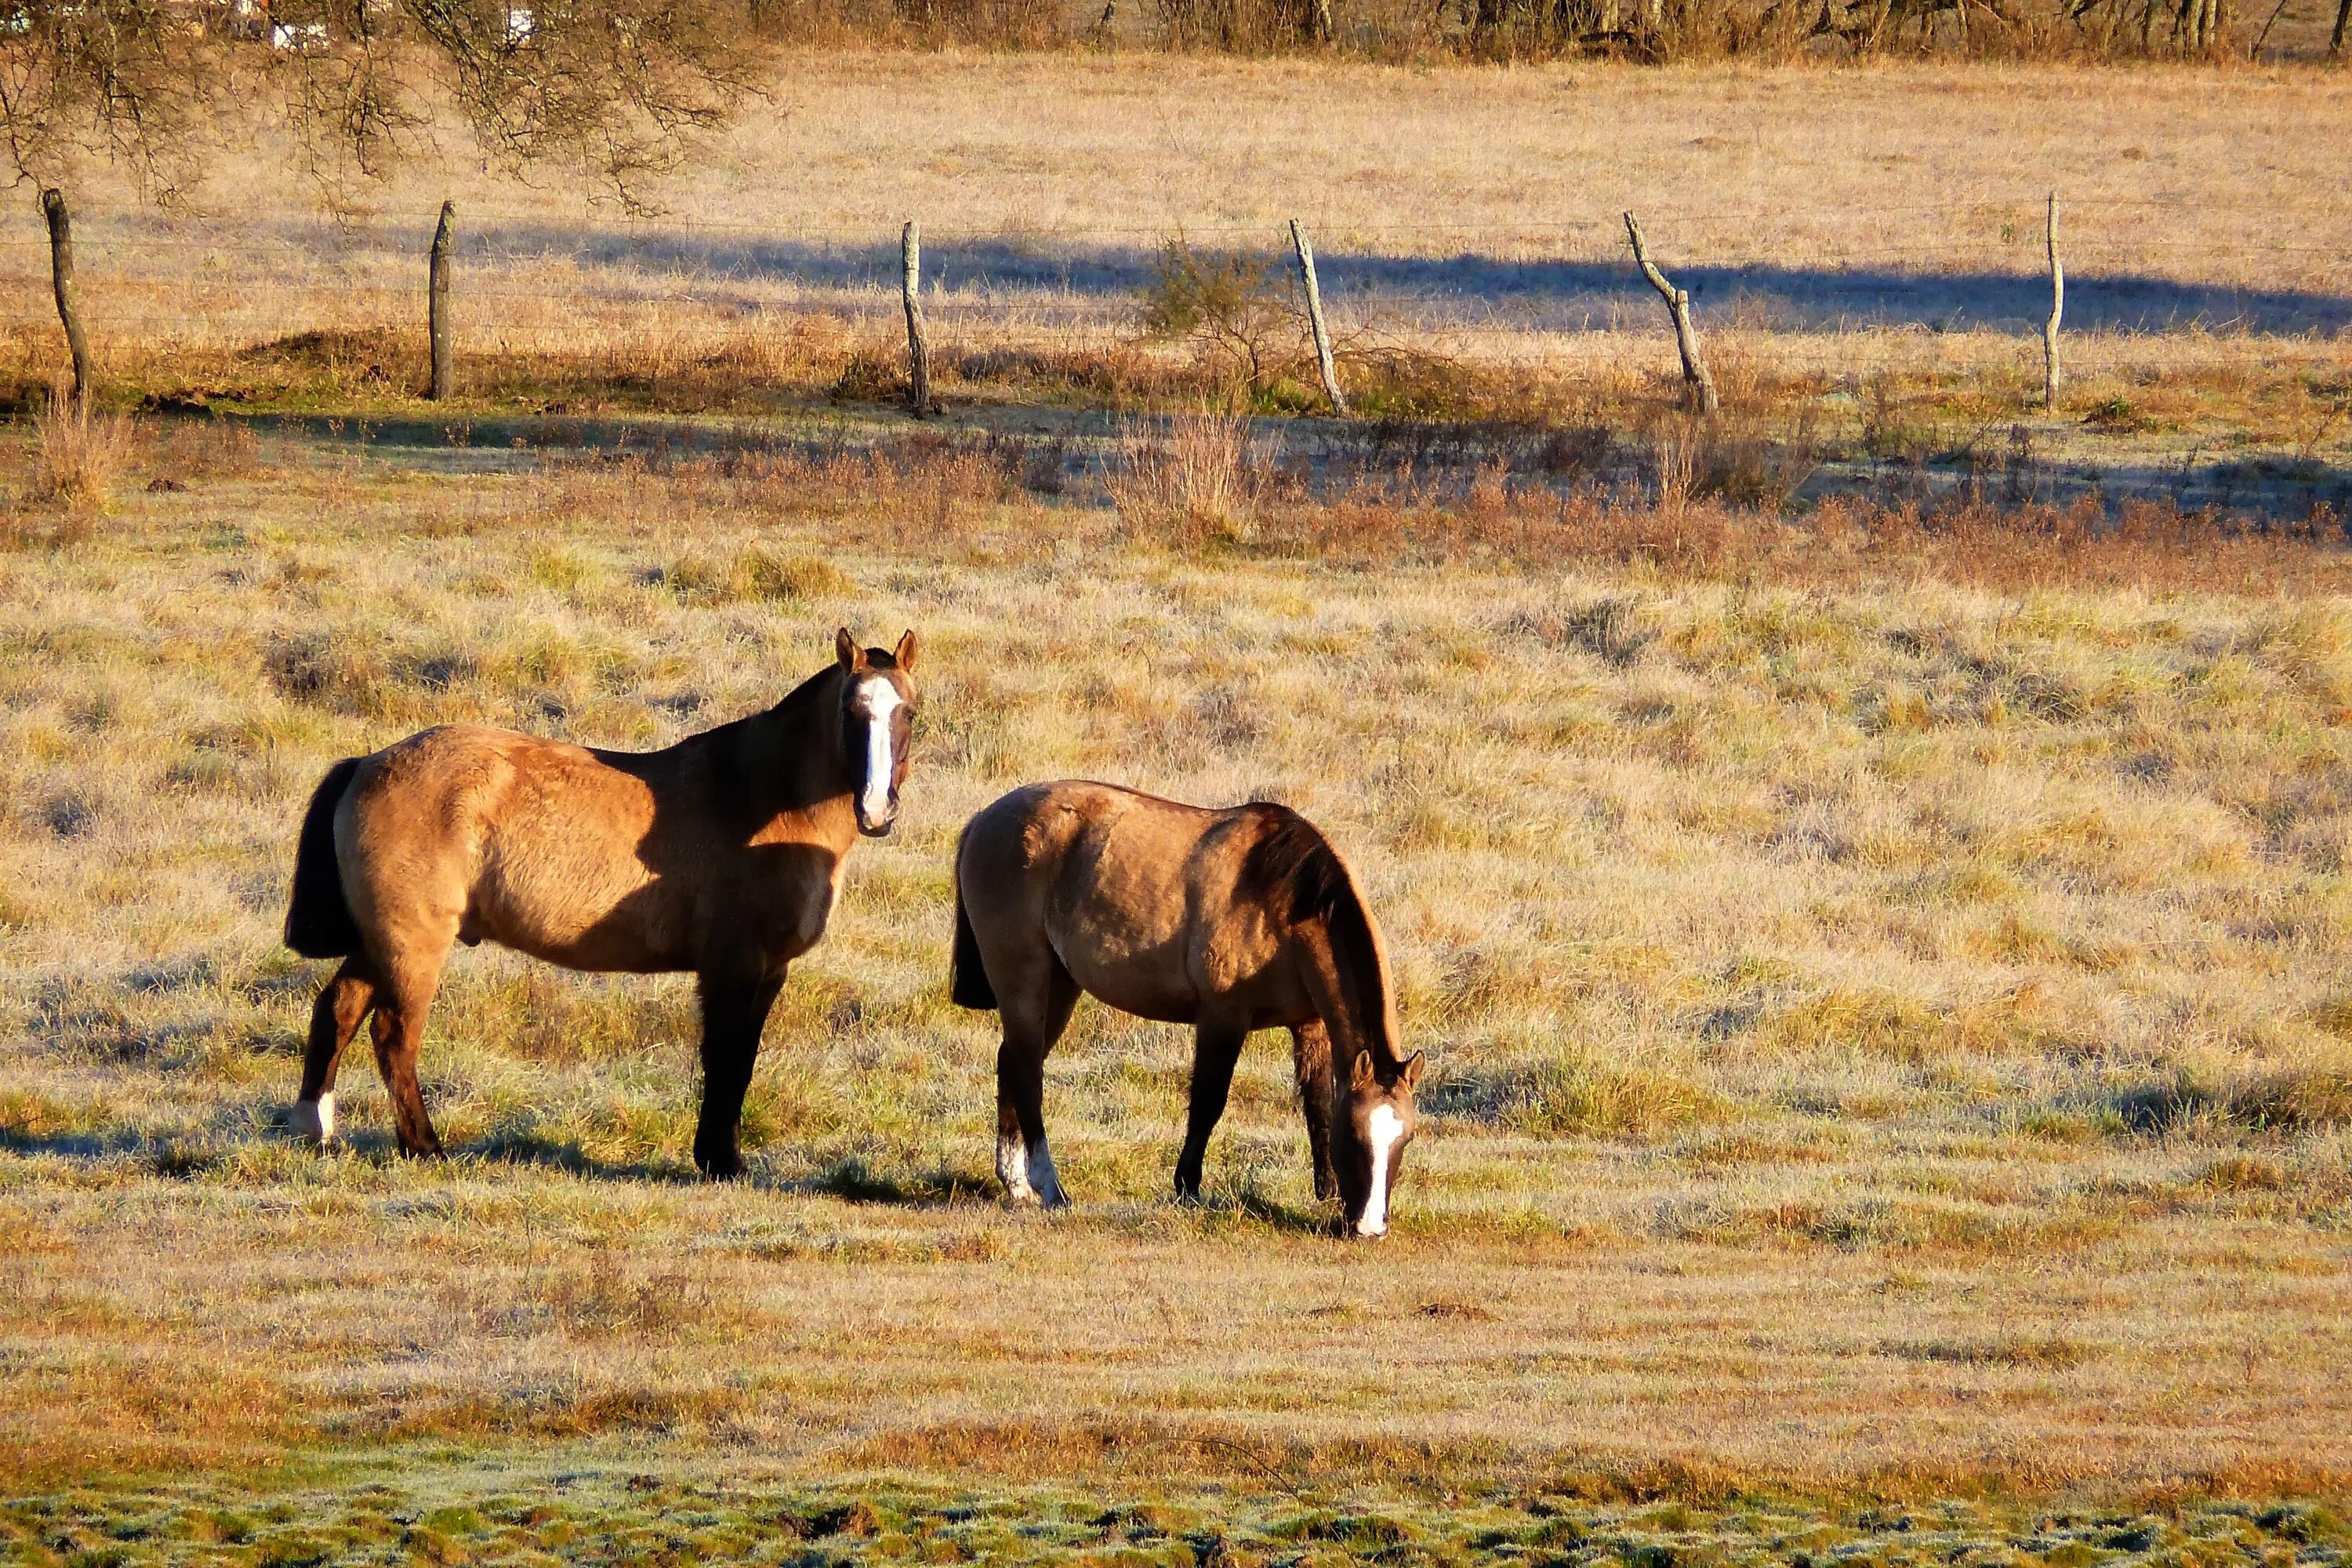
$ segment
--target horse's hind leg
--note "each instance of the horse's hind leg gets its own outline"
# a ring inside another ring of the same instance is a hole
[[[1328,1200],[1337,1194],[1338,1185],[1331,1151],[1334,1074],[1330,1039],[1325,1025],[1318,1018],[1292,1027],[1296,1084],[1307,1127],[1314,1173],[1314,1189],[1318,1200]]]
[[[422,1096],[416,1067],[426,1016],[436,993],[446,947],[428,961],[415,959],[385,967],[390,974],[378,984],[373,1025],[373,1039],[377,1061],[392,1107],[395,1129],[404,1155],[438,1158],[444,1152]]]
[[[297,1131],[322,1147],[333,1140],[336,1128],[334,1089],[341,1056],[376,1002],[376,981],[364,955],[348,957],[320,992],[315,1003],[307,1046],[300,1090],[292,1118]]]
[[[1067,1204],[1048,1148],[1042,1115],[1043,1070],[1045,1058],[1066,1026],[1079,990],[1057,957],[1043,952],[1016,984],[996,986],[1003,1032],[998,1062],[999,1117],[997,1171],[1009,1202],[1036,1201],[1050,1208]]]
[[[1180,1197],[1198,1198],[1202,1184],[1206,1144],[1226,1106],[1237,1059],[1246,1037],[1245,1030],[1205,1024],[1196,1027],[1196,1053],[1191,1081],[1187,1135],[1175,1172],[1174,1185]]]

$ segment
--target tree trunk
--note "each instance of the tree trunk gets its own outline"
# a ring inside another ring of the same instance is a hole
[[[1335,416],[1345,416],[1348,407],[1337,378],[1334,359],[1319,293],[1319,288],[1312,247],[1300,221],[1293,217],[1289,226],[1300,270],[1313,342],[1318,359],[1319,375]]]
[[[1718,392],[1704,362],[1686,291],[1675,287],[1647,257],[1643,237],[1633,214],[1627,212],[1623,217],[1637,268],[1667,305],[1675,336],[1687,399],[1698,413],[1712,416],[1720,411]]]
[[[42,191],[41,200],[50,236],[54,298],[70,353],[74,379],[73,398],[77,405],[86,408],[94,391],[94,379],[86,339],[79,314],[74,280],[74,266],[69,215],[61,190],[50,188]]]
[[[454,202],[445,200],[428,255],[428,322],[431,353],[430,400],[447,401],[454,395],[454,354],[451,300]]]
[[[930,358],[926,322],[919,298],[920,279],[920,231],[917,221],[908,220],[902,232],[902,301],[908,330],[909,363],[909,410],[919,419],[930,412]]]
[[[2332,34],[2329,50],[2331,58],[2339,56],[2344,52],[2348,32],[2352,32],[2352,0],[2339,0],[2339,5]]]
[[[2044,409],[2054,414],[2061,379],[2059,337],[2063,318],[2064,276],[2058,247],[2059,201],[2053,191],[2048,200],[2046,232],[2049,272],[2052,289],[2052,304],[2042,330],[2045,361]]]

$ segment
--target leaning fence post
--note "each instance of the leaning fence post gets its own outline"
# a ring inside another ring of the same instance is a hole
[[[431,349],[431,381],[429,397],[435,401],[446,401],[454,395],[454,356],[451,312],[452,253],[455,204],[445,199],[429,254],[429,331]]]
[[[909,219],[902,231],[902,300],[908,328],[909,368],[909,408],[919,419],[930,410],[930,359],[926,325],[919,297],[920,277],[920,246],[919,223]]]
[[[1702,413],[1712,415],[1718,412],[1721,401],[1701,355],[1687,291],[1675,288],[1647,257],[1643,235],[1633,214],[1626,212],[1623,216],[1636,265],[1666,303],[1673,322],[1686,389]]]
[[[2059,205],[2054,191],[2048,198],[2046,230],[2048,262],[2052,291],[2051,310],[2042,328],[2045,365],[2044,386],[2044,408],[2054,412],[2061,379],[2058,341],[2063,314],[2064,277],[2058,248]]]
[[[1335,415],[1343,416],[1347,413],[1346,400],[1339,385],[1330,342],[1320,298],[1313,252],[1301,221],[1294,217],[1288,224],[1302,277],[1312,337],[1317,354],[1320,378]]]
[[[61,190],[52,187],[41,192],[41,204],[49,232],[55,301],[67,339],[73,367],[75,403],[86,408],[95,389],[87,342],[78,310],[74,283],[74,267],[69,216]]]

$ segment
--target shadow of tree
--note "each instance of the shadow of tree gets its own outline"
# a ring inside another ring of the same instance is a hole
[[[1704,307],[1741,300],[1781,331],[1826,331],[1860,326],[2038,331],[2050,298],[2042,270],[1757,262],[1714,266],[1697,258],[1672,267],[1674,280]],[[1648,321],[1656,301],[1627,260],[1509,258],[1467,250],[1446,258],[1318,247],[1318,274],[1327,299],[1412,303],[1430,312],[1486,318],[1498,307],[1513,310],[1517,324],[1552,331],[1609,327],[1630,311]],[[668,280],[682,275],[709,286],[786,282],[822,290],[896,295],[901,258],[895,240],[856,245],[518,226],[493,231],[478,242],[487,256],[525,258],[544,253],[577,258],[583,267]],[[2151,331],[2200,329],[2277,336],[2352,328],[2352,292],[2289,287],[2254,289],[2179,279],[2088,261],[2068,268],[2066,311],[2070,330]],[[946,294],[1014,293],[1094,299],[1131,295],[1154,281],[1157,245],[1032,244],[984,238],[934,241],[926,247],[927,279]]]

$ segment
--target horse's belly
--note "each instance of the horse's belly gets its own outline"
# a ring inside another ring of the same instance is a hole
[[[1149,952],[1107,951],[1096,943],[1055,942],[1057,954],[1081,989],[1116,1009],[1152,1021],[1185,1024],[1194,1021],[1201,1005],[1180,957]]]
[[[575,969],[651,973],[689,966],[684,921],[662,883],[630,862],[607,858],[595,866],[502,866],[478,886],[466,921],[472,933],[540,958]]]

